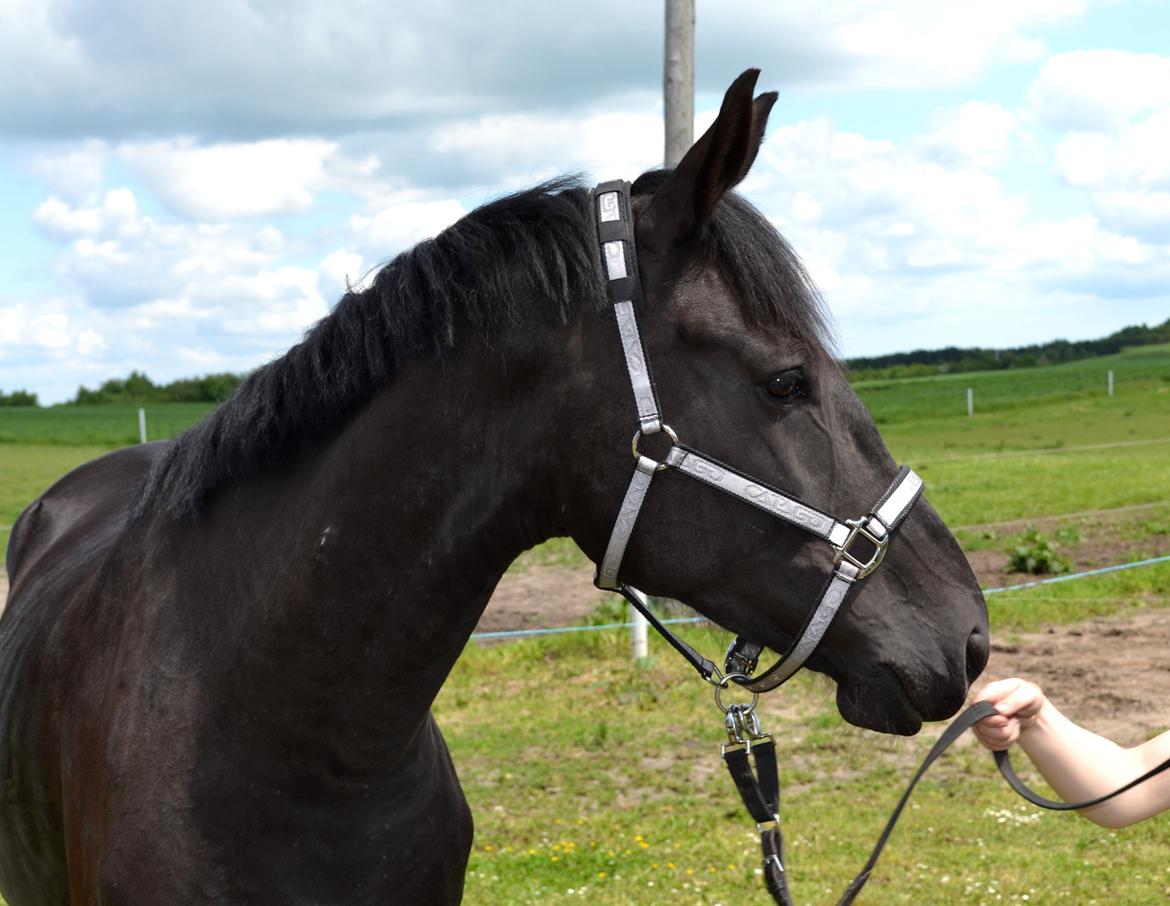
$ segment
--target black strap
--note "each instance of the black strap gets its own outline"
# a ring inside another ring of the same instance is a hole
[[[775,902],[784,906],[793,906],[787,883],[782,836],[779,819],[779,784],[774,742],[770,737],[751,741],[750,746],[731,746],[724,749],[723,756],[730,775],[748,811],[759,827],[765,885]],[[752,770],[750,756],[755,757],[756,769]]]
[[[657,618],[652,612],[626,584],[621,583],[616,590],[636,609],[644,616],[653,628],[685,658],[704,679],[708,679],[717,673],[717,668],[715,664],[701,655],[694,649],[671,632]]]
[[[1103,803],[1170,769],[1170,758],[1118,789],[1107,794],[1092,799],[1076,802],[1068,802],[1049,799],[1034,792],[1020,780],[1011,764],[1008,752],[1004,750],[993,753],[1001,774],[1014,791],[1031,803],[1042,808],[1059,811],[1079,810],[1092,807]]]
[[[839,901],[837,906],[847,906],[853,902],[867,881],[917,783],[938,757],[948,748],[968,729],[981,720],[999,712],[988,702],[976,702],[951,723],[929,751],[905,790],[885,826],[863,868],[853,880]]]

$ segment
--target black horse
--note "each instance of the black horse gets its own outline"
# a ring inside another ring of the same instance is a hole
[[[11,906],[224,903],[455,903],[461,896],[473,822],[430,707],[503,572],[518,553],[552,536],[570,536],[598,562],[629,478],[634,407],[602,276],[590,192],[561,180],[490,203],[384,266],[367,291],[351,292],[286,355],[252,374],[229,400],[177,440],[120,450],[69,473],[21,514],[7,551],[11,591],[0,625],[0,889]],[[644,174],[632,189],[643,291],[642,337],[670,423],[703,449],[832,512],[864,513],[896,470],[872,422],[826,348],[819,300],[790,248],[760,214],[731,191],[755,158],[775,94],[752,98],[756,73],[749,70],[730,87],[716,122],[673,172]],[[882,569],[863,582],[809,665],[836,680],[841,714],[857,725],[906,735],[957,710],[987,655],[987,610],[962,553],[933,510],[920,502],[894,541]],[[828,572],[826,544],[669,470],[654,482],[623,564],[623,578],[652,593],[680,599],[730,629],[782,651],[800,627]]]

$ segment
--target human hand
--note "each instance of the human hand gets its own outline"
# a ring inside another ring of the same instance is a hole
[[[1036,684],[1017,678],[1010,678],[989,683],[980,693],[977,700],[993,703],[999,713],[979,721],[973,728],[977,737],[983,745],[992,750],[1005,750],[1018,741],[1020,734],[1033,725],[1047,701],[1045,694]]]

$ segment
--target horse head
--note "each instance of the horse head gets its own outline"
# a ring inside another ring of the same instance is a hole
[[[760,145],[775,93],[752,98],[757,72],[747,71],[729,88],[716,121],[673,171],[646,174],[634,183],[630,199],[642,299],[638,310],[642,349],[651,368],[663,418],[685,443],[826,513],[863,518],[899,470],[829,347],[818,297],[791,249],[766,219],[731,190],[747,175]],[[836,680],[839,711],[853,724],[887,732],[914,734],[925,720],[946,719],[962,705],[969,683],[983,670],[988,654],[987,612],[978,584],[958,545],[929,504],[919,500],[892,538],[882,567],[859,579],[807,666]],[[743,637],[783,652],[799,634],[833,570],[834,549],[825,541],[671,468],[653,478],[621,565],[622,580],[655,595],[675,598]],[[629,439],[639,423],[631,405],[630,382],[612,317],[586,318],[580,324],[575,356],[576,394],[592,411],[574,412],[573,442],[597,454],[578,458],[584,473],[573,476],[565,527],[596,562],[601,563],[630,473]],[[671,443],[647,432],[641,451],[662,461]]]

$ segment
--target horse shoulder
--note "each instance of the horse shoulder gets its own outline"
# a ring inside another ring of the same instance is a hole
[[[81,465],[65,475],[35,500],[21,513],[12,529],[7,552],[6,563],[11,590],[15,594],[17,581],[48,554],[64,552],[66,545],[86,541],[87,549],[96,539],[109,540],[124,523],[137,492],[155,460],[170,442],[161,441],[123,448]]]

